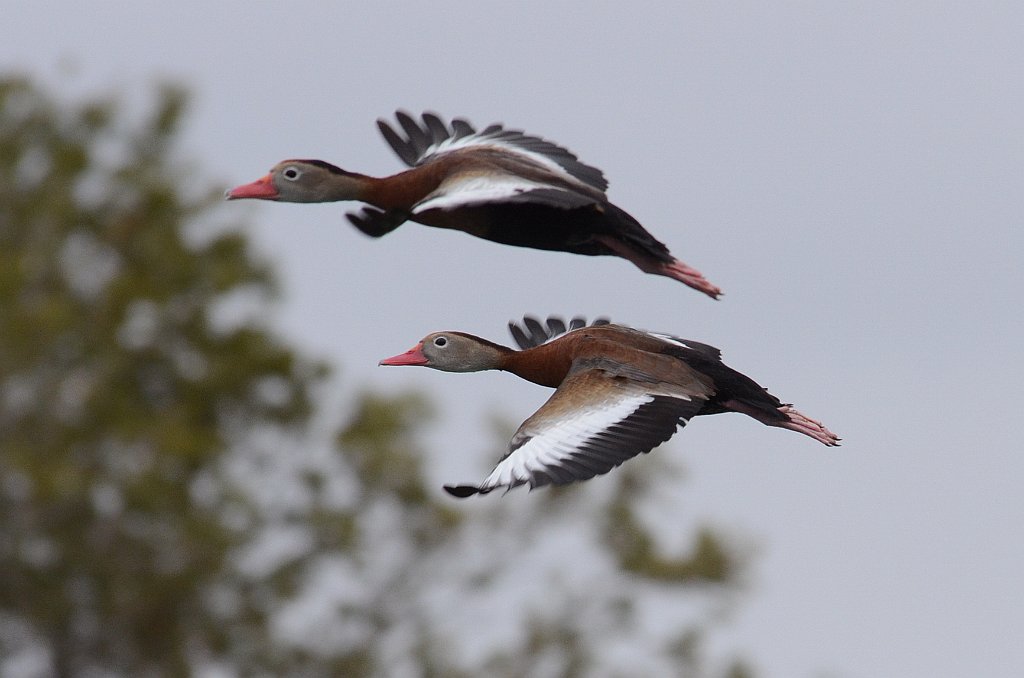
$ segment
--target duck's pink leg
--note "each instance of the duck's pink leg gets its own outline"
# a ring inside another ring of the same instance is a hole
[[[828,430],[821,422],[814,420],[799,412],[790,405],[785,405],[777,409],[789,417],[789,421],[770,424],[802,433],[828,446],[838,446],[841,439],[835,434]]]
[[[674,258],[669,262],[659,261],[653,257],[642,253],[632,248],[627,244],[613,237],[603,236],[597,236],[597,240],[610,249],[617,255],[630,261],[644,272],[668,277],[681,282],[715,299],[722,295],[721,289],[707,280],[699,271]]]
[[[675,258],[671,263],[657,263],[653,269],[647,268],[634,261],[641,269],[647,272],[670,277],[706,294],[717,300],[722,294],[721,289],[707,280],[700,272]]]
[[[804,415],[789,405],[782,405],[776,409],[787,417],[783,420],[777,416],[772,416],[771,411],[765,411],[736,400],[729,400],[721,404],[730,410],[745,414],[769,426],[779,427],[798,432],[808,436],[828,446],[838,446],[841,439],[835,434],[828,430],[823,424]]]

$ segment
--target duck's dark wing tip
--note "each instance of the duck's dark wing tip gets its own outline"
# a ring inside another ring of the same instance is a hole
[[[446,492],[457,498],[466,498],[478,494],[486,494],[487,491],[474,486],[466,485],[444,485],[443,487]]]
[[[381,237],[393,231],[405,221],[407,217],[406,213],[396,210],[387,211],[368,206],[362,208],[361,212],[345,214],[349,221],[359,230],[366,235],[375,238]]]
[[[546,326],[533,316],[526,315],[519,321],[512,320],[508,324],[509,330],[519,348],[524,350],[544,343],[570,331],[582,328],[587,326],[587,320],[581,316],[572,317],[567,324],[562,318],[555,316],[549,316],[546,320]],[[605,317],[597,317],[589,326],[597,326],[610,324],[610,320]]]
[[[377,125],[379,130],[387,142],[393,150],[406,165],[414,167],[420,158],[413,142],[404,138],[383,119],[377,119]]]
[[[437,114],[428,111],[422,114],[422,125],[409,112],[399,109],[394,114],[403,135],[382,118],[377,120],[378,129],[401,160],[411,167],[421,164],[430,154],[432,148],[450,137],[451,133],[447,130],[442,119]]]

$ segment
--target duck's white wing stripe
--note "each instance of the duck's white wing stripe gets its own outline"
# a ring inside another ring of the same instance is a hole
[[[555,402],[560,396],[559,392],[536,414],[525,422],[513,438],[509,452],[479,486],[447,487],[448,491],[458,496],[489,492],[499,487],[512,488],[526,483],[532,488],[548,484],[566,484],[603,474],[632,457],[649,451],[666,440],[702,406],[704,400],[683,395],[652,394],[637,388],[627,388],[609,398],[567,411]],[[553,404],[552,411],[544,411]]]
[[[456,209],[471,204],[478,204],[494,202],[504,202],[531,191],[550,188],[550,186],[512,175],[475,175],[477,176],[455,178],[444,181],[439,188],[415,205],[411,211],[415,215],[431,209],[449,210]]]
[[[490,177],[476,176],[471,178],[459,177],[447,180],[437,190],[412,207],[412,215],[421,214],[429,210],[454,210],[462,207],[487,204],[503,205],[518,203],[538,205],[559,209],[569,210],[593,205],[598,201],[583,194],[534,182],[514,175],[495,175]]]
[[[657,332],[653,332],[644,330],[644,332],[650,336],[654,337],[671,344],[679,346],[683,348],[690,349],[691,347],[684,342],[681,338],[675,336]]]
[[[703,343],[690,340],[685,340],[673,335],[656,332],[644,331],[649,335],[671,344],[699,353],[703,354],[709,359],[717,361],[721,361],[721,352],[718,348]]]
[[[569,171],[561,164],[544,153],[529,150],[511,140],[507,141],[481,133],[454,140],[450,139],[430,148],[424,156],[424,161],[431,157],[459,150],[473,148],[493,148],[505,153],[512,153],[572,183],[584,183],[603,192],[607,189],[607,184],[600,171],[580,163],[572,156],[572,165],[577,170],[575,174]],[[513,137],[513,139],[533,140],[529,137]]]
[[[597,442],[601,442],[599,435],[625,420],[642,406],[653,401],[655,397],[645,394],[635,394],[616,402],[606,402],[579,412],[570,419],[553,422],[548,426],[534,432],[520,431],[513,440],[511,451],[482,483],[480,488],[513,487],[527,482],[533,487],[551,482],[561,485],[562,470],[571,471],[567,465],[578,453]],[[599,450],[592,454],[606,472],[626,459],[639,453],[639,448],[624,455],[609,455],[604,445],[598,445]],[[596,471],[585,477],[597,475]]]

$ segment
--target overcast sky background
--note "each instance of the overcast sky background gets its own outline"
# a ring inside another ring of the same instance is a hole
[[[540,0],[505,4],[392,2],[328,3],[176,2],[11,3],[0,26],[0,68],[33,74],[70,94],[125,88],[139,105],[157,77],[182,82],[196,94],[183,149],[207,181],[233,185],[253,180],[284,157],[319,157],[364,174],[389,174],[402,168],[373,125],[398,108],[466,117],[480,127],[496,120],[561,143],[607,174],[611,198],[727,293],[718,303],[668,279],[646,276],[625,261],[506,248],[462,235],[408,224],[378,242],[361,236],[344,220],[345,205],[225,204],[224,218],[250,221],[258,247],[279,271],[285,294],[273,323],[286,335],[340,367],[338,411],[361,384],[393,392],[413,386],[438,397],[442,419],[430,441],[445,448],[449,463],[438,480],[479,480],[494,461],[484,418],[496,413],[517,424],[545,400],[548,392],[504,374],[447,375],[427,370],[376,368],[379,359],[405,350],[430,330],[461,329],[506,342],[505,322],[524,313],[598,315],[719,345],[728,361],[843,436],[844,446],[835,450],[739,416],[699,418],[661,452],[685,458],[688,505],[695,514],[752,538],[758,547],[750,590],[727,630],[728,645],[746,651],[767,678],[798,676],[1024,676],[1024,451],[1020,442],[1024,274],[1024,4],[1013,2],[562,3]]]

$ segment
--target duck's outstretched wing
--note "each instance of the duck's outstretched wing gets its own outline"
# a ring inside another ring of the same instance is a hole
[[[478,132],[465,119],[455,118],[448,127],[437,114],[426,112],[422,114],[422,124],[400,109],[395,116],[404,135],[381,118],[376,122],[385,139],[402,161],[411,167],[422,165],[440,156],[457,150],[478,149],[493,149],[520,157],[523,161],[540,166],[556,174],[587,185],[603,194],[609,185],[601,170],[582,162],[571,151],[552,142],[514,129],[506,129],[500,124],[493,124]]]
[[[445,485],[446,491],[457,497],[485,494],[499,488],[509,489],[525,484],[532,488],[550,484],[559,485],[585,480],[606,473],[630,458],[649,451],[669,438],[704,406],[707,396],[698,383],[690,389],[638,382],[601,368],[581,366],[573,371],[545,404],[520,427],[511,440],[508,452],[480,485]]]
[[[520,321],[509,321],[508,327],[511,334],[518,347],[523,350],[544,344],[568,332],[588,326],[587,320],[581,316],[576,316],[570,319],[567,324],[562,318],[555,316],[549,316],[543,324],[535,317],[527,315]],[[610,324],[610,319],[599,317],[588,325],[597,326]]]

